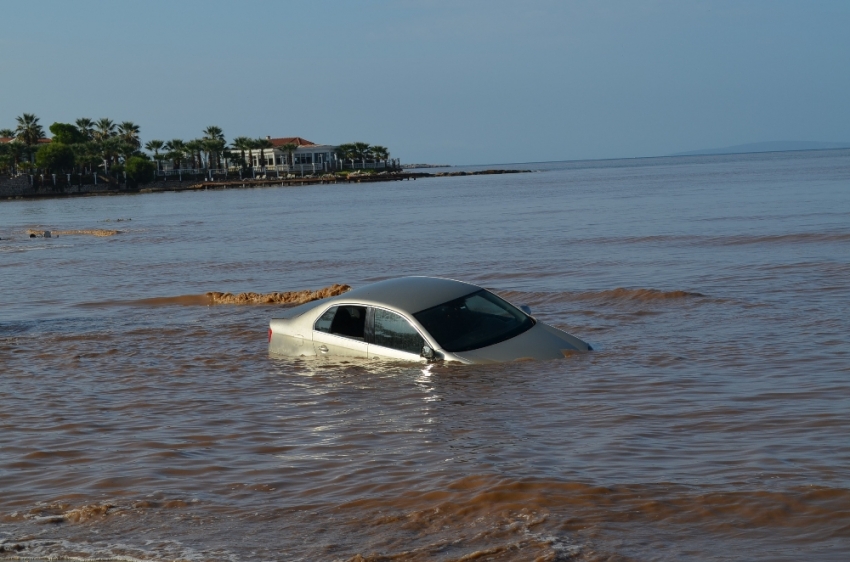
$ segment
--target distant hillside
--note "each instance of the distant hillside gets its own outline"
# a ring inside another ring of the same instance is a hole
[[[726,147],[684,152],[674,154],[671,156],[681,156],[704,155],[748,153],[811,150],[837,149],[850,148],[850,142],[823,142],[801,141],[773,141],[769,142],[751,143]]]

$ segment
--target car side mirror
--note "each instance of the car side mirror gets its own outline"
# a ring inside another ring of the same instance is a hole
[[[521,305],[519,308],[528,315],[531,315],[531,308],[527,305]]]
[[[421,351],[420,356],[424,358],[429,362],[435,359],[436,355],[433,349],[429,345],[424,345]]]

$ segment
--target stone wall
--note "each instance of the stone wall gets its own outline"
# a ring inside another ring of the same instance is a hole
[[[7,198],[28,197],[47,197],[60,196],[72,194],[93,194],[119,190],[117,186],[105,182],[101,182],[96,185],[90,184],[81,186],[77,185],[68,186],[64,186],[64,190],[55,188],[51,186],[45,186],[33,188],[30,184],[30,178],[26,175],[21,175],[16,177],[12,177],[0,175],[0,199]]]
[[[141,192],[152,191],[179,190],[188,188],[199,182],[186,180],[181,182],[176,180],[165,181],[161,180],[145,184],[138,185]]]
[[[0,199],[23,197],[59,197],[71,195],[100,194],[122,192],[133,192],[137,190],[130,189],[124,184],[110,184],[104,181],[94,184],[64,186],[64,189],[58,189],[49,185],[33,188],[30,184],[29,176],[23,175],[12,178],[5,175],[0,175]],[[138,191],[144,192],[157,191],[166,191],[190,189],[198,182],[185,180],[181,182],[175,179],[168,181],[157,181],[140,185]]]
[[[43,188],[38,192],[41,194],[62,194],[97,193],[111,191],[115,191],[118,187],[105,182],[101,182],[97,184],[88,184],[80,186],[79,185],[67,186],[63,192],[57,192],[49,188]]]
[[[17,197],[23,195],[30,187],[28,175],[21,175],[16,177],[12,177],[5,175],[0,175],[0,198],[7,197]]]

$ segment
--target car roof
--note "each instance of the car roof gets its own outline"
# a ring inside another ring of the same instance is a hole
[[[482,289],[476,285],[449,279],[419,276],[411,276],[385,280],[360,287],[326,301],[331,302],[353,301],[365,304],[383,305],[412,314],[469,294]]]

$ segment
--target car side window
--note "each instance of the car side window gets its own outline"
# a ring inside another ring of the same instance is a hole
[[[375,308],[374,313],[374,343],[377,345],[411,353],[419,354],[425,344],[424,340],[405,318],[392,312]]]
[[[366,307],[345,305],[330,308],[315,322],[314,329],[318,331],[351,338],[355,339],[364,340],[364,332],[366,317]]]
[[[315,330],[327,333],[330,333],[330,330],[333,319],[337,311],[338,307],[331,307],[317,320],[314,326]]]

